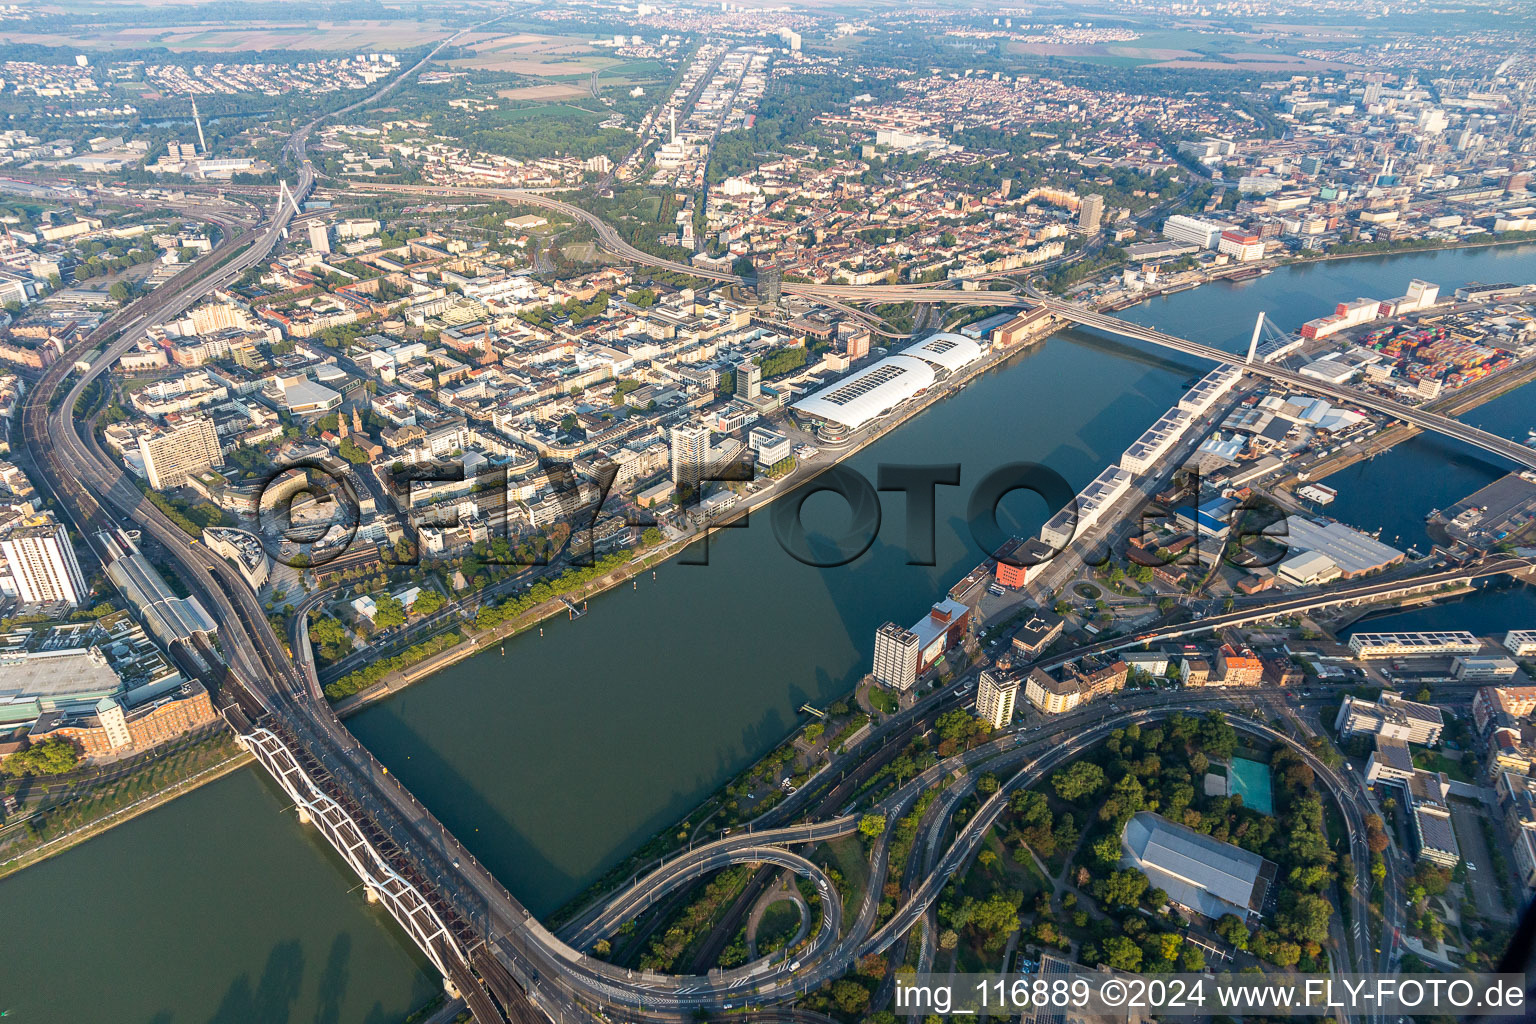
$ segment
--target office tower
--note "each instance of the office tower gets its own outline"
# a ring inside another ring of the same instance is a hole
[[[139,449],[150,485],[157,490],[181,486],[194,474],[222,462],[222,452],[212,420],[206,417],[192,417],[176,427],[161,428],[140,436]]]
[[[892,622],[888,622],[877,629],[872,673],[877,682],[899,691],[909,690],[916,682],[920,640],[917,634]]]
[[[317,252],[327,254],[331,253],[327,226],[322,223],[311,223],[308,228],[308,235],[311,248]]]
[[[1078,225],[1080,229],[1089,234],[1096,233],[1100,227],[1104,206],[1104,199],[1102,195],[1096,193],[1088,196],[1082,200],[1078,215]]]
[[[48,514],[30,520],[10,531],[0,542],[0,546],[17,587],[18,596],[23,604],[42,605],[64,602],[73,607],[83,604],[87,595],[85,582],[65,528]]]
[[[761,368],[753,359],[748,358],[737,364],[735,368],[735,397],[747,400],[758,399],[761,395],[761,381],[762,373]]]
[[[1020,683],[1017,677],[1002,669],[989,669],[981,673],[977,692],[976,709],[978,717],[990,723],[995,730],[1002,729],[1012,723]]]
[[[760,304],[767,305],[777,305],[781,296],[782,276],[782,270],[776,266],[770,266],[759,271],[757,282],[757,291]]]
[[[1166,219],[1162,232],[1163,236],[1172,240],[1194,243],[1208,249],[1216,249],[1223,230],[1230,230],[1233,225],[1182,215],[1175,215]]]
[[[672,478],[675,484],[692,486],[698,483],[710,449],[710,430],[702,425],[686,424],[673,427],[670,434]]]
[[[871,333],[868,328],[861,325],[851,327],[845,322],[839,325],[839,334],[843,341],[844,347],[844,353],[850,361],[855,361],[863,358],[868,355],[870,347]]]

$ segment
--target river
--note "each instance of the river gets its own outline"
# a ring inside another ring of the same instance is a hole
[[[593,600],[587,617],[548,625],[426,680],[350,720],[355,733],[536,913],[548,913],[785,736],[799,718],[797,707],[845,692],[867,670],[874,629],[887,618],[910,623],[984,555],[965,522],[973,485],[997,467],[1024,460],[1045,463],[1078,488],[1092,478],[1176,399],[1200,365],[1073,330],[1008,362],[854,457],[849,465],[874,481],[879,464],[962,463],[961,487],[938,489],[935,566],[909,566],[903,497],[884,493],[882,525],[871,548],[847,567],[819,569],[800,564],[778,546],[767,510],[711,539],[708,565],[665,564],[657,574]],[[8,921],[8,956],[0,962],[0,1008],[32,1008],[21,1020],[98,1020],[158,1024],[212,1021],[382,1021],[398,1019],[435,986],[429,967],[380,912],[367,906],[338,862],[284,810],[274,787],[249,768],[0,883],[0,920]],[[1235,351],[1245,347],[1259,308],[1286,330],[1356,295],[1397,296],[1415,276],[1453,287],[1469,280],[1536,280],[1536,245],[1352,260],[1289,269],[1243,284],[1217,284],[1136,306],[1122,315]],[[1502,472],[1496,465],[1423,439],[1335,477],[1340,518],[1397,533]],[[820,494],[805,503],[805,521],[814,531],[841,533],[849,515],[838,499]],[[1033,530],[1047,513],[1040,500],[1017,494],[1004,501],[1004,525]],[[1495,430],[1494,421],[1507,398],[1468,417]],[[1429,458],[1437,472],[1406,472]]]
[[[350,871],[315,832],[301,827],[275,785],[248,767],[0,882],[0,921],[5,922],[5,954],[0,959],[0,1007],[19,1023],[112,1022],[119,1024],[282,1024],[289,1022],[395,1024],[437,990],[436,973],[383,910],[366,904]]]

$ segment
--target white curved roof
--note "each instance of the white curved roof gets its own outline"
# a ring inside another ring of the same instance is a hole
[[[973,340],[954,333],[940,332],[902,350],[901,355],[918,358],[953,372],[981,358],[983,354],[981,347]]]
[[[895,354],[884,359],[796,402],[792,407],[798,411],[855,429],[884,414],[934,383],[935,375],[932,367],[921,359]]]

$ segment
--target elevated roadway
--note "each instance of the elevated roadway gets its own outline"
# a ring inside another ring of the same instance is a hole
[[[1244,606],[1227,613],[1203,617],[1191,622],[1169,625],[1085,646],[1039,664],[1048,669],[1088,655],[1111,653],[1178,638],[1203,634],[1333,607],[1380,602],[1394,597],[1417,594],[1465,584],[1500,575],[1524,577],[1536,571],[1536,559],[1500,556],[1443,571],[1301,594]]]
[[[819,944],[796,955],[796,966],[789,972],[778,970],[753,993],[754,1000],[776,1000],[807,992],[847,970],[862,957],[887,951],[927,913],[947,883],[971,860],[1005,808],[1010,794],[1035,784],[1118,729],[1158,721],[1180,711],[1220,710],[1234,728],[1295,749],[1342,810],[1353,855],[1367,864],[1364,818],[1371,808],[1358,780],[1338,775],[1295,739],[1237,711],[1251,699],[1236,693],[1173,693],[1147,691],[1120,695],[1125,709],[1100,701],[1047,723],[1048,732],[1018,727],[968,754],[944,760],[869,809],[887,816],[887,829],[872,848],[866,895],[852,926],[834,945]],[[796,833],[786,829],[778,833],[727,839],[682,854],[613,899],[603,924],[614,927],[632,918],[684,879],[695,879],[721,865],[740,862],[741,851],[761,851],[770,838],[794,842]],[[946,784],[945,797],[931,809],[924,830],[927,858],[919,880],[886,923],[875,928],[873,909],[887,880],[887,845],[899,815],[911,806],[916,793]],[[937,846],[950,813],[973,789],[982,771],[1004,771],[1013,772],[982,804],[939,857]],[[1355,970],[1368,970],[1371,958],[1363,930],[1355,931],[1344,952]],[[1349,896],[1357,923],[1367,920],[1370,877],[1361,871]],[[853,816],[825,823],[851,832]],[[588,928],[583,934],[594,939],[602,931]],[[757,966],[759,974],[774,968],[768,962]],[[683,986],[690,989],[699,983],[695,978]]]
[[[1077,304],[1040,299],[1038,303],[1063,319],[1125,338],[1142,341],[1207,360],[1239,366],[1247,372],[1349,405],[1359,406],[1473,446],[1529,469],[1536,469],[1536,449],[1448,417],[1344,386],[1336,385],[1271,364],[1260,362],[1245,363],[1232,353],[1088,309]]]

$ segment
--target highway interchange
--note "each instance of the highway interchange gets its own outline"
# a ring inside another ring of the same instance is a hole
[[[665,863],[593,910],[566,941],[545,929],[347,731],[325,702],[307,657],[296,662],[269,625],[265,611],[234,568],[194,543],[150,503],[73,414],[77,401],[155,323],[174,317],[270,257],[316,178],[304,146],[319,118],[294,132],[284,153],[297,164],[297,187],[276,200],[261,226],[254,228],[227,208],[192,211],[223,229],[219,247],[147,297],[125,307],[46,370],[23,404],[23,439],[46,485],[92,544],[99,530],[132,525],[163,550],[220,627],[217,650],[204,638],[192,638],[177,655],[198,664],[228,663],[230,673],[219,695],[234,722],[262,722],[293,751],[315,783],[368,825],[370,836],[453,925],[462,953],[485,977],[507,970],[547,1017],[582,1020],[603,1009],[659,1019],[788,1000],[846,972],[861,956],[889,948],[915,925],[955,873],[968,863],[1014,790],[1031,785],[1117,728],[1155,720],[1177,710],[1219,709],[1239,728],[1297,747],[1340,807],[1353,845],[1363,850],[1363,821],[1372,803],[1357,778],[1333,773],[1293,739],[1251,719],[1254,697],[1245,694],[1139,691],[1114,702],[1097,702],[1038,727],[1016,727],[975,750],[944,760],[880,801],[889,827],[873,844],[871,882],[847,933],[841,929],[840,896],[817,865],[788,847],[850,832],[858,824],[852,814],[805,821],[786,820],[695,848]],[[811,945],[792,962],[773,957],[709,976],[661,976],[629,971],[586,955],[587,944],[680,886],[728,863],[776,863],[812,879],[823,894],[823,919]],[[948,782],[923,826],[922,873],[890,920],[876,928],[876,911],[894,824],[923,790]],[[577,207],[537,193],[512,193],[519,201],[554,208],[593,225],[604,248],[626,260],[718,280],[735,278],[654,257],[630,246],[608,225]],[[921,294],[923,301],[1017,301],[1002,293],[962,293],[895,287],[851,289],[785,284],[784,291],[827,299],[896,301]],[[945,849],[943,821],[984,770],[1012,773]],[[1388,968],[1396,951],[1389,940],[1373,965],[1368,940],[1358,932],[1349,944],[1352,969]],[[1389,862],[1389,934],[1395,934],[1394,917],[1399,868]],[[527,1020],[527,1010],[494,984],[507,1017]],[[1357,923],[1367,919],[1364,872],[1354,895]],[[504,197],[508,190],[423,190]],[[774,1011],[779,1019],[811,1020],[799,1011]],[[1299,385],[1318,392],[1320,382],[1307,380]]]
[[[1258,707],[1275,712],[1274,697],[1237,691],[1144,691],[1123,692],[1117,700],[1094,702],[1041,723],[1016,725],[980,747],[941,761],[859,813],[741,832],[673,856],[561,932],[578,948],[588,948],[671,891],[729,864],[759,862],[765,844],[807,844],[854,833],[863,812],[885,815],[888,828],[871,849],[871,875],[854,925],[834,943],[821,934],[810,948],[752,964],[712,979],[655,977],[648,980],[694,994],[713,991],[721,999],[779,1000],[809,991],[847,971],[863,956],[884,952],[915,926],[952,878],[965,869],[1016,790],[1034,785],[1117,730],[1152,723],[1178,712],[1221,711],[1233,726],[1266,742],[1289,744],[1308,764],[1343,814],[1356,864],[1369,864],[1365,841],[1365,816],[1376,813],[1369,795],[1356,775],[1334,772],[1294,737],[1252,717]],[[885,877],[892,828],[922,792],[944,783],[946,788],[919,825],[924,844],[912,855],[930,865],[915,886],[907,887],[895,916],[876,929],[872,924]],[[1369,919],[1369,878],[1362,872],[1351,895],[1354,923],[1348,948],[1349,970],[1386,969],[1397,951],[1389,941],[1375,957],[1363,924]],[[939,842],[958,802],[972,792],[982,772],[1012,773],[969,820],[946,849]],[[826,878],[812,863],[775,861],[816,882],[824,893]],[[1397,891],[1399,868],[1389,864],[1388,892]],[[744,993],[736,980],[758,980],[754,992]],[[861,750],[849,756],[856,760],[868,755]],[[1387,928],[1395,927],[1391,908]]]

